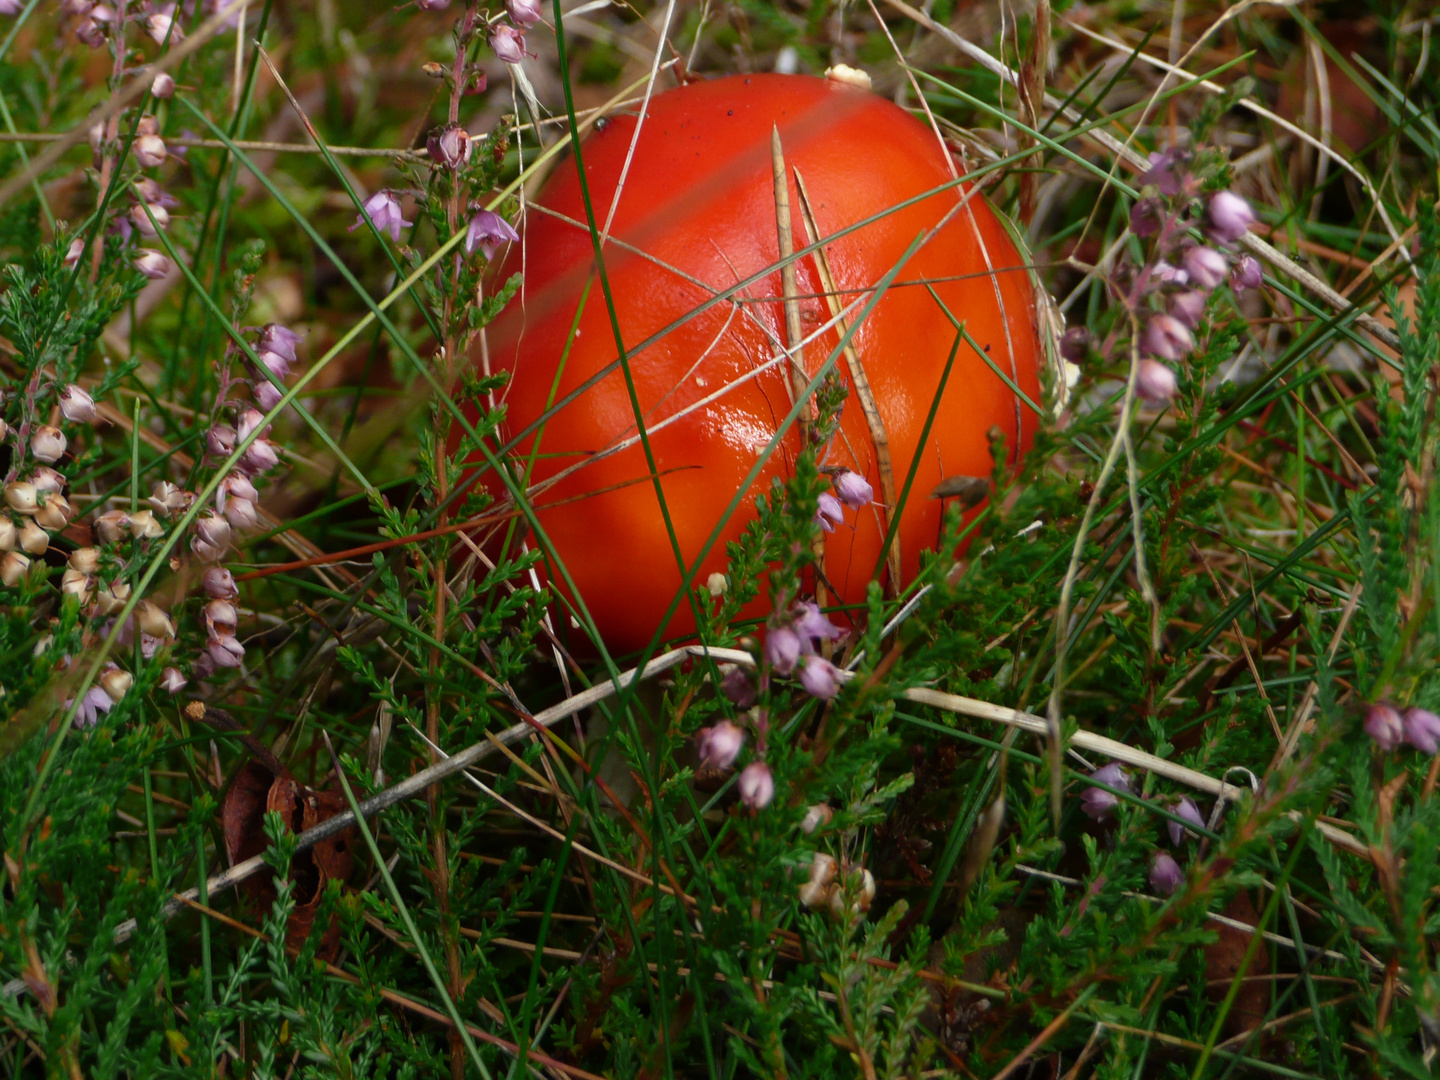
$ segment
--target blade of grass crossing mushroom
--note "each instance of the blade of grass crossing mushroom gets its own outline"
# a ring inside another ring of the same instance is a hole
[[[889,526],[898,518],[901,509],[895,488],[892,456],[887,432],[868,378],[852,340],[845,345],[843,354],[850,372],[855,395],[860,404],[873,444],[883,500],[882,525],[891,540],[886,549],[890,594],[897,597],[902,587],[902,563],[900,539]],[[824,247],[819,245],[813,254],[826,304],[842,335],[847,331],[842,317],[840,300]],[[803,177],[797,167],[794,171],[803,216],[812,244],[823,244],[823,238],[816,221]]]

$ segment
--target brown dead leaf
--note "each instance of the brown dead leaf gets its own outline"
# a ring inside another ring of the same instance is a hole
[[[290,774],[277,775],[260,762],[250,761],[237,772],[223,800],[220,821],[231,866],[263,852],[267,845],[262,823],[266,811],[278,812],[291,832],[300,833],[344,810],[343,798],[334,791],[315,791],[298,783]],[[296,947],[305,940],[313,926],[327,881],[333,879],[345,882],[353,867],[353,830],[347,830],[296,854],[290,868],[295,904],[286,928],[287,946]],[[267,872],[250,876],[241,886],[246,896],[260,909],[267,908],[276,899],[272,875]],[[327,959],[338,947],[339,925],[333,918],[326,930],[319,954]]]
[[[1269,985],[1260,979],[1269,971],[1268,947],[1262,943],[1242,976],[1244,980],[1225,1020],[1224,1033],[1227,1038],[1248,1031],[1263,1022],[1269,1005]],[[1207,994],[1214,1002],[1223,1000],[1228,991],[1230,983],[1239,972],[1252,939],[1252,934],[1224,924],[1217,924],[1218,940],[1205,947]],[[1228,918],[1253,926],[1259,925],[1259,916],[1248,893],[1241,889],[1226,905],[1222,912]]]

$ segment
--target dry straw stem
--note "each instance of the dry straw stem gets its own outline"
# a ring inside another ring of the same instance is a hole
[[[416,795],[432,784],[466,769],[500,750],[614,696],[639,679],[649,679],[691,658],[754,667],[753,655],[740,650],[691,645],[672,650],[651,660],[643,669],[632,669],[607,682],[595,686],[486,738],[415,774],[359,804],[360,812],[367,818]],[[1238,800],[1248,790],[1083,729],[1074,733],[1070,745],[1158,775],[1185,786],[1228,801]],[[924,688],[910,688],[900,695],[904,700],[1042,735],[1048,732],[1047,720],[1039,716],[975,699]],[[207,880],[207,895],[228,889],[265,868],[263,856],[254,856]],[[352,826],[355,815],[346,810],[297,836],[297,851],[305,849]],[[1347,832],[1319,820],[1314,828],[1335,846],[1368,857],[1368,849]],[[137,931],[135,919],[118,925],[114,935],[117,945],[127,940]],[[184,906],[182,899],[168,901],[163,913],[169,918]],[[192,889],[176,897],[197,899],[200,890]],[[841,680],[848,681],[855,673],[841,671]],[[1292,812],[1291,819],[1300,820],[1300,814]]]
[[[1296,281],[1338,311],[1344,313],[1355,311],[1356,322],[1381,342],[1397,349],[1401,346],[1395,332],[1373,316],[1357,309],[1346,298],[1317,276],[1277,250],[1255,233],[1248,233],[1241,241],[1253,254]],[[1012,69],[960,35],[902,0],[884,0],[890,6],[948,41],[963,53],[1008,83],[1018,87],[1020,78]],[[1097,127],[1086,133],[1108,151],[1121,157],[1141,171],[1149,169],[1147,157]],[[1062,107],[1061,99],[1047,92],[1044,96],[1044,105],[1070,120],[1080,122],[1080,114],[1072,107]]]
[[[226,28],[229,19],[255,0],[234,0],[190,32],[184,40],[170,46],[160,59],[139,69],[130,83],[94,109],[86,119],[59,137],[24,169],[0,186],[0,205],[6,204],[12,197],[51,167],[72,147],[87,140],[92,127],[116,114],[133,101],[147,95],[156,76],[175,67]]]

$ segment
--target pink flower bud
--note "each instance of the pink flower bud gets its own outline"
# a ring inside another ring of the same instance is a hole
[[[212,599],[205,604],[201,611],[201,620],[209,636],[234,636],[238,625],[238,612],[232,603],[222,599]]]
[[[721,690],[725,697],[737,708],[743,710],[751,708],[755,704],[757,697],[755,685],[748,671],[738,665],[731,668],[721,680]]]
[[[162,253],[149,249],[141,249],[136,253],[133,263],[135,269],[148,279],[157,280],[165,278],[171,271],[170,261]]]
[[[1130,217],[1131,232],[1137,237],[1144,238],[1159,232],[1161,221],[1162,209],[1157,199],[1143,198],[1135,203],[1131,210]]]
[[[502,23],[492,26],[489,37],[489,43],[497,58],[509,64],[520,64],[526,55],[524,38],[523,34],[511,26]]]
[[[242,441],[246,439],[255,431],[262,428],[265,422],[264,414],[252,408],[244,408],[241,413],[236,429],[236,437]],[[268,428],[260,432],[262,435],[268,432]]]
[[[257,378],[251,382],[251,395],[257,407],[269,411],[279,405],[283,397],[283,390],[272,383],[262,378]]]
[[[184,40],[184,35],[182,29],[169,14],[159,13],[152,13],[144,19],[144,28],[151,38],[158,44],[174,44]]]
[[[831,623],[816,604],[811,601],[803,601],[798,605],[792,624],[794,630],[802,637],[802,646],[811,641],[835,641],[845,637],[845,631]]]
[[[1136,386],[1137,392],[1142,399],[1154,405],[1166,405],[1172,400],[1177,390],[1177,381],[1174,372],[1162,362],[1145,357],[1139,363]]]
[[[64,265],[72,267],[78,263],[82,256],[85,250],[85,244],[82,238],[77,237],[71,241],[63,260]]]
[[[1234,242],[1246,234],[1250,226],[1257,220],[1254,211],[1245,199],[1228,191],[1221,191],[1211,197],[1207,208],[1210,235],[1219,242]]]
[[[60,411],[67,420],[78,423],[91,424],[96,420],[96,408],[92,397],[81,386],[70,384],[62,388],[58,395]]]
[[[415,0],[416,6],[418,10],[430,12],[435,12],[442,11],[449,7],[451,0]]]
[[[243,645],[233,636],[228,636],[209,638],[206,647],[206,654],[217,668],[237,668],[241,666],[245,653]]]
[[[1185,285],[1188,281],[1188,274],[1182,269],[1177,268],[1163,260],[1159,260],[1153,264],[1151,272],[1153,277],[1162,284]]]
[[[774,794],[774,782],[770,770],[763,762],[755,761],[745,767],[738,776],[737,787],[741,801],[747,807],[753,810],[762,809],[772,801]]]
[[[97,49],[105,46],[108,23],[92,15],[79,21],[75,28],[75,38],[91,49]]]
[[[49,537],[45,530],[38,526],[33,518],[25,518],[20,524],[17,535],[19,547],[29,555],[38,556],[44,555],[49,546]]]
[[[30,453],[39,461],[49,463],[57,461],[64,455],[67,447],[67,439],[59,429],[48,425],[39,425],[32,432],[29,445]]]
[[[154,168],[163,164],[167,155],[166,145],[161,137],[155,134],[140,135],[134,140],[132,151],[137,162],[144,168]]]
[[[151,601],[145,600],[138,605],[135,612],[136,624],[143,634],[158,638],[167,639],[175,637],[175,627],[167,614]]]
[[[787,675],[793,670],[800,656],[802,647],[801,639],[794,629],[787,625],[773,628],[768,631],[765,643],[765,655],[767,661],[778,674]]]
[[[854,510],[859,510],[873,501],[873,487],[862,475],[846,469],[833,479],[834,491],[842,503]]]
[[[1363,728],[1383,751],[1394,751],[1406,737],[1403,719],[1398,711],[1391,705],[1384,703],[1375,703],[1367,706]]]
[[[1171,149],[1164,152],[1152,152],[1148,156],[1150,168],[1140,176],[1140,185],[1155,185],[1163,195],[1172,196],[1179,194],[1183,186],[1183,166],[1189,159],[1189,155],[1183,151]]]
[[[157,515],[167,518],[188,509],[195,497],[169,481],[159,481],[153,486],[151,495],[147,501],[151,508]]]
[[[257,352],[268,351],[276,354],[281,357],[288,363],[293,363],[296,359],[295,346],[306,336],[278,324],[272,323],[262,328],[260,336],[256,344]],[[284,374],[288,375],[288,368]]]
[[[164,529],[155,518],[153,511],[147,508],[138,509],[129,515],[128,526],[131,536],[138,540],[156,539],[164,535]]]
[[[239,468],[252,475],[258,475],[269,471],[278,465],[279,460],[274,443],[267,439],[257,437],[243,453],[238,464]]]
[[[843,523],[843,509],[839,499],[827,492],[822,492],[818,498],[817,510],[814,519],[826,533],[834,531],[834,523]]]
[[[1427,710],[1412,706],[1403,711],[1402,720],[1405,741],[1414,747],[1429,755],[1435,755],[1440,748],[1440,716]]]
[[[11,481],[5,485],[4,492],[7,506],[13,511],[23,514],[34,514],[38,507],[38,494],[34,483],[22,481]]]
[[[226,568],[219,566],[209,566],[204,571],[202,577],[202,587],[207,595],[213,598],[231,600],[235,599],[238,595],[238,588],[231,572]]]
[[[25,555],[12,550],[4,553],[0,560],[0,583],[11,588],[16,587],[30,567],[30,560]]]
[[[172,97],[175,89],[175,83],[173,77],[162,71],[152,80],[151,95],[158,99],[168,99]]]
[[[90,576],[67,566],[62,574],[60,588],[62,596],[74,596],[82,607],[90,602],[93,592],[93,581]]]
[[[1213,289],[1225,282],[1230,269],[1228,261],[1220,252],[1206,246],[1197,246],[1187,249],[1181,261],[1191,281],[1203,289]]]
[[[468,224],[464,245],[467,255],[472,254],[479,248],[487,262],[491,259],[502,244],[519,240],[519,235],[503,217],[488,210],[480,210],[473,215]]]
[[[1258,288],[1263,282],[1263,274],[1261,266],[1256,259],[1249,255],[1242,255],[1237,261],[1234,269],[1230,277],[1230,285],[1233,291],[1238,294],[1248,289]]]
[[[833,664],[819,656],[811,655],[804,659],[800,672],[800,681],[802,686],[811,696],[823,700],[831,700],[838,694],[841,684],[838,670]]]
[[[76,711],[74,725],[81,728],[94,727],[100,716],[110,711],[113,706],[111,699],[100,686],[92,686],[83,697]],[[66,702],[67,708],[72,702]]]
[[[1096,821],[1103,821],[1111,816],[1119,802],[1116,795],[1097,787],[1090,787],[1081,793],[1081,811]]]
[[[37,492],[41,494],[61,493],[66,485],[63,475],[54,469],[47,466],[37,466],[31,475],[29,482],[33,484]]]
[[[1149,874],[1150,885],[1158,893],[1165,896],[1173,895],[1183,880],[1183,872],[1174,858],[1164,851],[1157,851],[1152,858]]]
[[[540,0],[507,0],[506,9],[509,16],[516,26],[523,30],[528,30],[542,20],[543,11]]]
[[[828,824],[833,820],[834,812],[828,804],[820,803],[809,806],[799,826],[806,835],[812,835],[820,828]]]
[[[194,535],[191,541],[191,548],[202,561],[213,563],[219,562],[230,545],[232,536],[231,526],[224,517],[213,511],[205,511],[194,524]]]
[[[129,524],[129,515],[123,511],[117,509],[104,512],[97,516],[93,524],[93,530],[98,539],[105,544],[113,544],[118,542],[127,535]]]
[[[1188,328],[1178,320],[1168,315],[1159,314],[1151,317],[1146,329],[1142,343],[1145,350],[1151,355],[1157,358],[1170,361],[1178,361],[1194,348],[1195,342]]]
[[[1206,310],[1206,297],[1197,290],[1187,290],[1175,294],[1170,298],[1169,313],[1188,328],[1193,329],[1199,324]]]
[[[163,669],[159,687],[163,690],[172,695],[176,694],[188,684],[187,680],[177,667],[167,667]]]
[[[81,574],[93,574],[98,571],[100,562],[100,554],[97,548],[91,547],[84,547],[73,550],[67,560],[67,565]]]
[[[117,580],[109,583],[101,582],[95,592],[95,613],[102,617],[116,614],[124,607],[130,596],[132,590],[129,583]]]
[[[62,495],[53,492],[46,495],[45,499],[37,508],[34,519],[38,525],[51,531],[59,531],[68,525],[73,512],[68,502]]]
[[[1187,796],[1183,796],[1172,808],[1176,814],[1190,824],[1198,828],[1204,828],[1204,820],[1195,802]],[[1190,832],[1179,822],[1171,820],[1167,822],[1167,828],[1172,845],[1178,848]]]
[[[206,448],[208,453],[215,458],[228,458],[234,451],[237,436],[234,428],[227,424],[218,423],[209,428],[206,434]]]
[[[723,770],[731,767],[743,747],[745,740],[744,732],[737,726],[729,721],[722,721],[715,726],[702,728],[697,735],[697,752],[701,765],[708,768]]]
[[[1111,762],[1094,771],[1090,778],[1098,783],[1114,788],[1126,791],[1132,791],[1131,780],[1119,763]]]

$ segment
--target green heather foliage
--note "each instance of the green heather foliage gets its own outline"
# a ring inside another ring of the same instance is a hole
[[[1370,705],[1440,712],[1440,500],[1434,497],[1440,357],[1440,143],[1425,5],[1369,5],[1363,57],[1298,10],[1241,12],[1166,85],[1137,56],[1097,48],[1047,5],[991,26],[984,4],[927,8],[1074,107],[1036,110],[908,17],[825,1],[677,7],[670,49],[695,73],[772,69],[782,48],[806,71],[861,60],[908,105],[920,91],[947,133],[962,133],[993,202],[1026,220],[1038,280],[1089,333],[1066,407],[1050,385],[1037,443],[1013,470],[997,437],[989,499],[973,514],[950,500],[941,538],[904,594],[826,613],[847,635],[830,657],[853,674],[828,702],[771,669],[764,644],[812,590],[828,442],[850,402],[834,370],[817,382],[813,445],[761,496],[719,590],[689,582],[701,642],[753,657],[753,710],[720,692],[730,663],[695,654],[641,680],[620,675],[656,655],[560,654],[594,625],[549,583],[564,576],[523,494],[532,462],[501,451],[505,381],[458,369],[479,334],[519,293],[462,242],[477,210],[518,219],[518,182],[578,119],[569,83],[596,105],[646,74],[664,4],[564,19],[565,67],[550,8],[525,37],[536,58],[513,72],[492,55],[482,21],[521,20],[497,9],[260,3],[174,66],[175,97],[133,99],[91,147],[0,141],[0,184],[22,179],[0,207],[0,449],[10,526],[40,519],[17,486],[44,480],[29,439],[53,423],[68,442],[34,500],[51,514],[44,553],[7,540],[0,598],[0,1077],[764,1077],[1434,1077],[1440,1052],[1440,812],[1435,759],[1411,740],[1387,751],[1364,730]],[[1137,286],[1163,249],[1129,230],[1137,202],[1159,205],[1173,235],[1203,240],[1203,198],[1244,189],[1274,244],[1393,325],[1399,349],[1281,265],[1258,288],[1210,290],[1168,406],[1137,406],[1132,365],[1169,294]],[[125,3],[124,47],[87,12],[31,3],[0,17],[0,117],[10,132],[88,132],[91,112],[169,51]],[[1374,128],[1343,170],[1245,109],[1318,54]],[[1173,200],[1074,130],[1088,125],[1149,151],[1186,145],[1195,189]],[[1162,57],[1172,12],[1115,2],[1070,9],[1091,28]],[[1225,795],[1131,763],[1124,782],[1093,790],[1095,734],[1231,786]],[[1041,716],[1054,694],[1066,749],[921,690]],[[404,150],[456,121],[485,128],[456,169]],[[371,797],[388,803],[365,827],[301,847],[296,832]],[[731,770],[700,760],[696,734],[727,721],[748,735]],[[392,800],[396,784],[472,746],[474,767]],[[410,219],[397,242],[359,207],[388,187]],[[500,544],[478,549],[453,525],[495,513]],[[775,795],[742,799],[737,773],[762,761]],[[597,700],[544,729],[533,718],[592,687]],[[1163,851],[1182,868],[1174,894],[1161,896],[1150,868]],[[96,418],[62,409],[61,391],[78,382],[101,408]],[[195,36],[218,4],[180,5],[175,27]],[[266,865],[238,887],[215,876],[256,852]],[[156,167],[140,159],[151,118],[172,159]],[[135,268],[137,245],[169,263],[164,285]],[[487,495],[476,470],[497,470],[521,506]],[[306,330],[292,371],[272,330]],[[1207,824],[1170,838],[1188,794]],[[312,129],[320,149],[284,154],[254,143],[301,141]],[[743,613],[764,596],[783,614],[760,626]],[[264,393],[287,396],[261,420],[245,412]],[[1223,9],[1188,5],[1185,32]],[[909,86],[890,40],[924,76]]]

